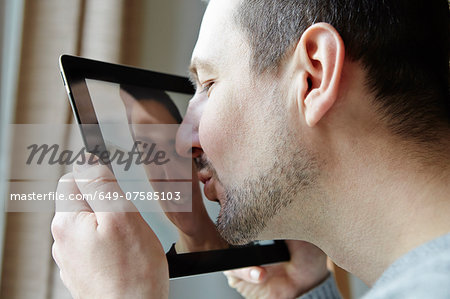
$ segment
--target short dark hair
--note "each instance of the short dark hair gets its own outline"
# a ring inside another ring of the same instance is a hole
[[[443,137],[439,132],[450,129],[449,76],[449,41],[450,23],[449,4],[446,0],[276,0],[242,0],[236,11],[236,21],[246,34],[253,52],[251,64],[256,74],[276,70],[285,55],[292,51],[305,30],[314,23],[325,22],[335,27],[344,41],[347,60],[360,61],[367,71],[367,86],[375,96],[375,104],[394,133],[420,141],[438,140]]]

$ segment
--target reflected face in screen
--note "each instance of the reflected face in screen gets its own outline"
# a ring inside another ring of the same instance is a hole
[[[164,159],[170,159],[172,164],[168,165],[158,165],[153,163],[144,166],[146,172],[149,179],[169,180],[175,178],[180,177],[180,172],[186,171],[181,167],[175,167],[172,165],[177,165],[177,160],[181,166],[183,158],[177,155],[175,149],[175,132],[172,127],[163,125],[180,124],[181,117],[175,105],[167,94],[163,92],[148,90],[147,96],[142,94],[143,89],[136,89],[132,87],[125,87],[129,90],[120,89],[121,98],[124,102],[127,112],[127,116],[133,136],[134,141],[139,143],[138,149],[145,155],[150,151],[164,153]],[[190,169],[188,174],[181,177],[191,178]],[[145,126],[146,125],[162,125],[153,127]]]
[[[168,201],[159,201],[164,211],[174,210],[169,208],[166,210],[169,205],[178,205],[183,204],[192,205],[192,212],[187,213],[183,212],[166,212],[167,217],[179,230],[188,235],[193,235],[201,231],[202,224],[200,215],[207,215],[203,202],[195,167],[185,167],[186,163],[186,157],[182,157],[177,154],[175,148],[175,144],[176,130],[166,130],[163,125],[161,128],[149,131],[147,125],[179,124],[181,121],[181,116],[177,108],[171,99],[166,93],[157,91],[153,92],[148,89],[142,94],[135,93],[133,95],[121,88],[120,94],[126,108],[128,120],[131,126],[135,141],[140,141],[144,144],[157,144],[157,150],[163,150],[166,154],[166,158],[171,159],[170,166],[155,166],[152,164],[144,166],[148,178],[169,179],[176,177],[192,178],[192,184],[185,184],[181,186],[184,188],[192,188],[187,193],[192,194],[192,198],[184,199],[180,202]],[[162,192],[174,192],[172,184],[158,184],[151,181],[152,186],[155,191]],[[132,93],[133,87],[126,88]],[[146,150],[141,148],[142,153]],[[181,188],[178,184],[178,189]]]

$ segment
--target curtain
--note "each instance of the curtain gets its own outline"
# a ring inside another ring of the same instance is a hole
[[[59,72],[58,57],[63,53],[88,57],[118,63],[137,64],[139,60],[140,40],[142,21],[141,8],[145,0],[72,0],[68,1],[52,0],[25,0],[18,89],[14,119],[16,124],[51,124],[60,125],[74,122]],[[52,237],[49,229],[53,212],[46,213],[7,213],[1,284],[1,298],[16,299],[31,298],[35,299],[54,298],[71,298],[60,280],[58,270],[51,256]],[[61,144],[70,143],[74,132],[67,132],[57,137]],[[61,168],[61,175],[69,170]]]

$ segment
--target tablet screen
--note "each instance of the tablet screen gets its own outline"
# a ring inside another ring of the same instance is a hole
[[[185,111],[190,95],[172,92],[139,86],[107,82],[93,79],[85,79],[105,146],[110,156],[110,163],[118,183],[124,192],[126,199],[132,201],[141,212],[153,212],[146,219],[159,238],[167,253],[180,236],[178,230],[184,231],[192,230],[195,225],[192,210],[193,190],[197,200],[203,201],[199,188],[193,188],[194,183],[198,186],[199,182],[193,171],[192,159],[176,155],[175,139],[182,117],[180,111]],[[134,162],[126,166],[112,156],[118,152],[128,153],[132,152],[133,146],[139,153],[143,153],[143,163]],[[153,163],[145,163],[145,157],[151,150],[153,155],[157,152],[164,155],[159,164]],[[214,219],[218,210],[217,204],[208,204],[208,211]],[[197,250],[221,249],[219,247],[206,247],[196,247]],[[184,248],[185,252],[190,248]]]

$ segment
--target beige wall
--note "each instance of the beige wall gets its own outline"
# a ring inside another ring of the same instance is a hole
[[[144,24],[141,59],[141,63],[143,67],[157,71],[186,76],[191,54],[194,47],[202,17],[206,6],[201,0],[173,0],[169,1],[153,0],[145,1],[145,13]]]

